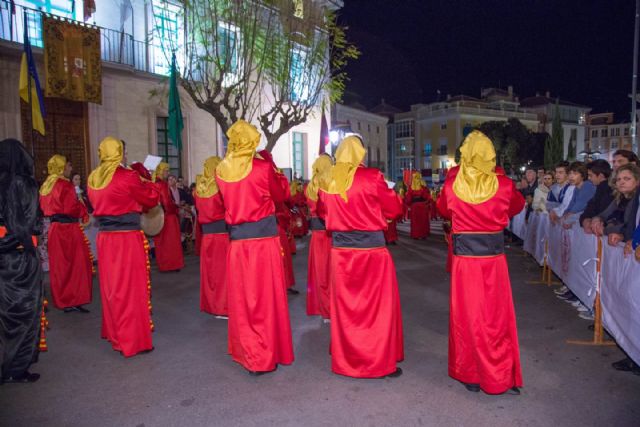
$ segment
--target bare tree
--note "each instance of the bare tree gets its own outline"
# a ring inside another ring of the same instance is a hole
[[[271,151],[280,137],[286,134],[291,128],[304,122],[320,103],[340,101],[347,78],[344,68],[347,62],[360,56],[358,49],[346,40],[345,29],[337,23],[335,14],[324,6],[324,2],[316,0],[185,0],[183,10],[184,38],[170,41],[162,47],[168,59],[176,51],[180,62],[180,83],[198,107],[210,113],[224,132],[238,119],[257,122],[267,141],[267,150]]]

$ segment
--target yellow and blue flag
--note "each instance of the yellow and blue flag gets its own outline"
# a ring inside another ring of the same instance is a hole
[[[44,101],[41,89],[28,35],[28,28],[26,16],[25,15],[24,26],[24,50],[22,57],[19,85],[19,95],[25,102],[30,103],[32,116],[32,127],[42,135],[45,136],[45,129],[44,120],[45,112]],[[32,89],[29,95],[29,86]]]

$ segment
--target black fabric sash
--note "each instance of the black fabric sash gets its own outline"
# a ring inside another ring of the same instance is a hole
[[[421,197],[413,197],[412,199],[412,203],[426,202],[426,199],[425,199]]]
[[[261,238],[278,236],[276,217],[272,215],[255,222],[248,222],[230,226],[229,228],[230,240],[239,240]]]
[[[79,218],[74,218],[67,215],[61,214],[55,214],[50,217],[50,221],[52,222],[67,223],[75,223],[79,222]]]
[[[318,217],[311,217],[310,224],[310,228],[312,231],[317,230],[326,230],[325,221]]]
[[[504,252],[504,236],[502,231],[497,233],[473,233],[453,234],[453,254],[461,256],[493,256],[505,253]]]
[[[112,216],[96,216],[99,223],[99,231],[126,231],[141,230],[140,219],[140,213],[127,213],[127,214]]]
[[[385,247],[385,241],[383,231],[360,231],[338,232],[334,231],[332,234],[332,246],[336,248],[356,248],[363,249]]]
[[[202,230],[203,235],[210,234],[217,234],[228,233],[227,225],[224,220],[219,220],[213,222],[201,224]]]

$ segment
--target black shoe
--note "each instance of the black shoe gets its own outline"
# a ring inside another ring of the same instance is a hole
[[[395,378],[400,377],[403,373],[402,369],[401,368],[397,368],[395,371],[387,375],[386,376],[386,377],[391,378]]]
[[[1,382],[2,383],[32,383],[36,382],[40,378],[40,374],[36,373],[31,373],[27,371],[22,376],[16,377],[11,377],[3,378]]]
[[[153,352],[155,350],[155,346],[154,348],[153,345],[151,349],[149,349],[141,351],[138,353],[136,353],[140,355],[144,354],[147,354]]]
[[[519,388],[515,386],[507,390],[503,393],[501,394],[510,395],[519,395],[521,394]]]
[[[288,294],[294,295],[298,295],[300,292],[297,290],[293,288],[288,288],[287,291]]]
[[[463,383],[466,389],[471,392],[479,392],[480,390],[480,386],[479,384],[467,383]]]
[[[89,313],[91,312],[87,309],[81,306],[77,306],[75,307],[78,312],[85,313]]]
[[[617,370],[622,371],[628,372],[633,370],[635,364],[629,357],[626,358],[616,362],[612,363],[612,367]]]
[[[274,372],[277,370],[277,365],[276,368],[270,371],[248,371],[249,375],[255,377],[262,376],[266,374]]]

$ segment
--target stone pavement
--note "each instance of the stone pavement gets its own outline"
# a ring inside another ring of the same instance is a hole
[[[199,258],[188,256],[183,272],[164,274],[152,271],[155,352],[125,359],[100,338],[100,305],[97,279],[94,284],[94,301],[90,314],[50,312],[49,350],[31,370],[43,374],[39,382],[29,385],[6,384],[0,387],[0,426],[279,426],[472,426],[636,426],[640,424],[640,376],[614,371],[609,365],[623,357],[617,347],[587,347],[566,345],[566,338],[590,339],[589,322],[580,319],[573,308],[555,298],[549,287],[524,284],[539,277],[539,267],[516,247],[508,251],[518,325],[525,386],[520,396],[490,396],[466,391],[462,385],[447,377],[448,277],[444,270],[446,247],[438,229],[427,241],[411,241],[401,225],[401,243],[390,248],[396,263],[403,310],[406,361],[401,364],[405,374],[397,379],[359,380],[331,374],[329,352],[329,326],[305,315],[305,294],[289,297],[296,361],[292,366],[280,367],[275,373],[259,377],[251,377],[226,354],[226,322],[199,312]],[[298,290],[305,289],[308,238],[298,240],[298,254],[293,258]]]

